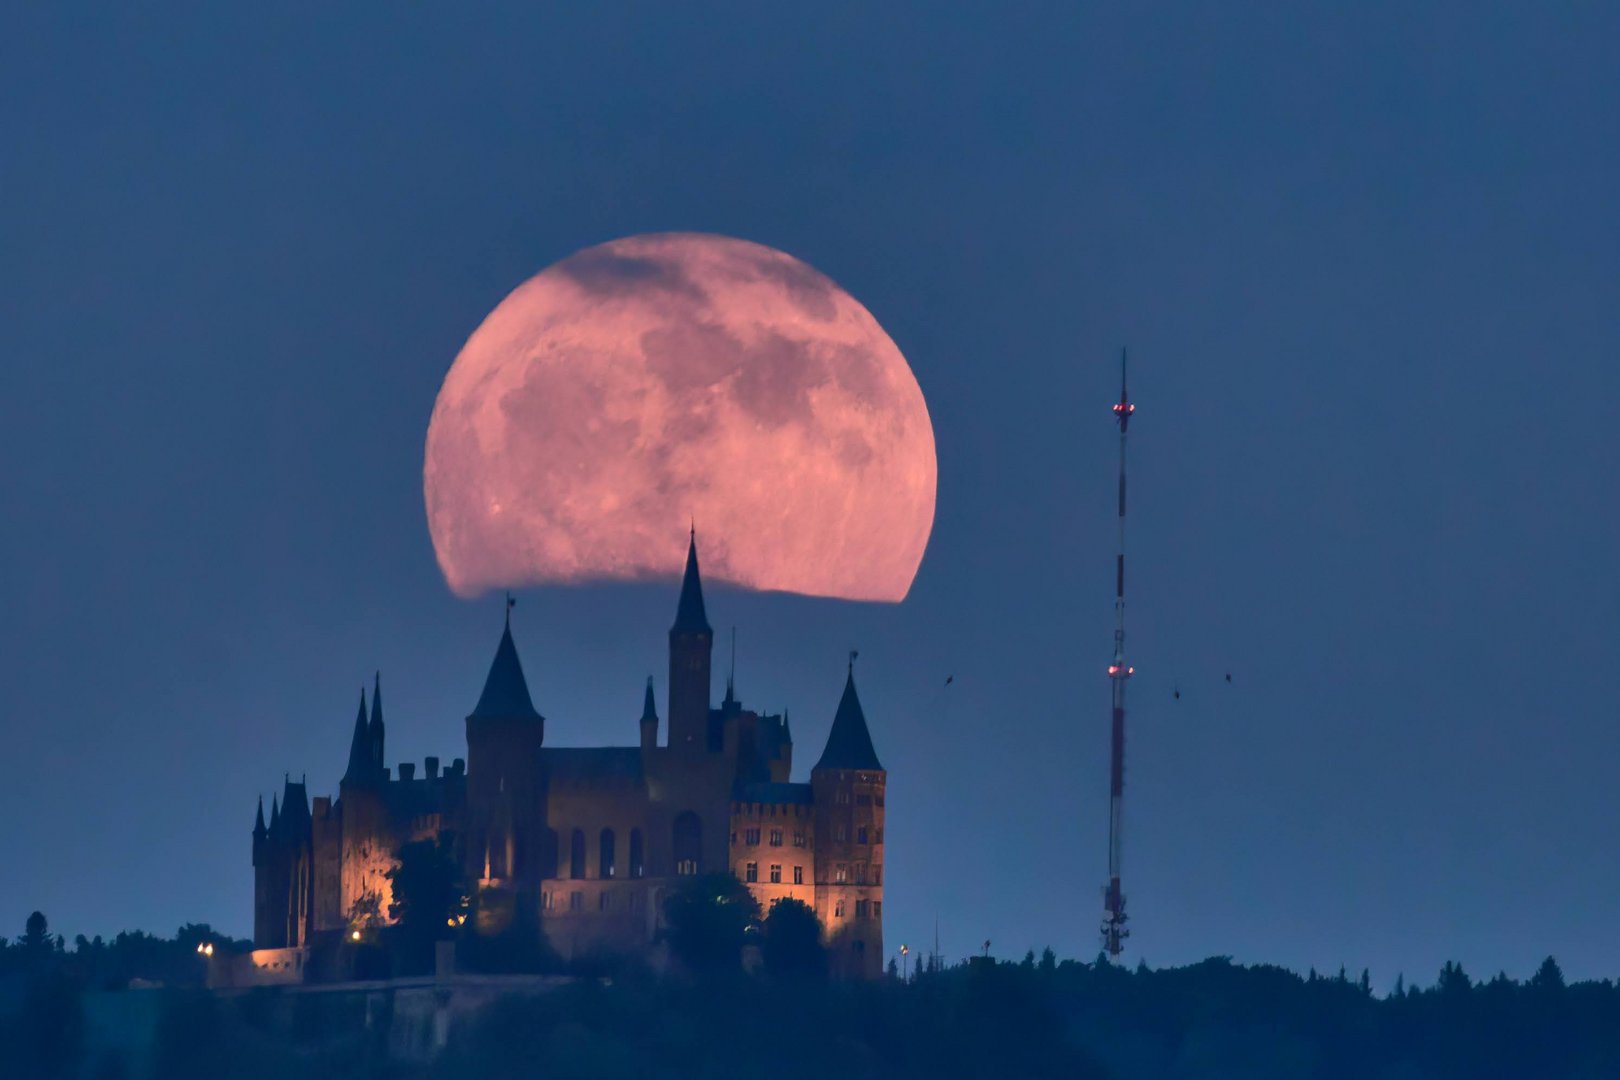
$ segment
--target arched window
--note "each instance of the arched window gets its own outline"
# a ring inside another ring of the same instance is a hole
[[[675,818],[673,825],[673,851],[676,874],[683,876],[695,876],[702,871],[702,847],[701,822],[697,815],[690,811],[684,811]]]
[[[578,880],[586,877],[586,845],[584,833],[582,829],[575,828],[572,832],[570,846],[570,879]]]
[[[599,847],[599,878],[610,879],[615,876],[615,834],[611,828],[605,828],[600,832]]]
[[[640,878],[644,876],[644,852],[642,831],[638,828],[633,828],[630,833],[629,848],[629,876],[633,878]]]

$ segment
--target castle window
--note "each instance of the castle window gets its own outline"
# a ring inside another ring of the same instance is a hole
[[[616,837],[614,831],[609,828],[605,828],[601,831],[599,845],[599,876],[609,880],[615,876]]]
[[[542,910],[547,911],[553,910],[553,893],[550,891],[544,891],[542,894]]]
[[[862,863],[858,863],[855,867],[855,879],[857,884],[866,884],[866,864]]]
[[[630,836],[629,858],[630,862],[629,869],[630,877],[639,879],[644,876],[644,856],[642,832],[639,828],[632,828]]]
[[[884,795],[880,794],[875,796],[875,803],[877,807],[884,807]]]
[[[881,918],[882,912],[882,903],[879,899],[872,901],[872,915],[876,918]]]
[[[793,884],[798,885],[803,885],[803,866],[793,866]]]
[[[873,798],[868,794],[862,793],[857,795],[856,802],[857,806],[870,806]]]
[[[834,838],[835,842],[841,843],[847,841],[847,827],[841,824],[835,827],[835,833]]]
[[[842,864],[838,864],[835,868],[834,873],[834,879],[835,883],[842,884],[847,882],[848,878],[848,870],[846,865]]]
[[[875,842],[881,845],[884,841],[883,834],[883,829],[881,826],[876,828],[875,837]]]
[[[570,912],[580,912],[583,908],[583,893],[580,891],[572,891],[569,895],[569,908]]]
[[[758,866],[757,862],[747,862],[745,869],[745,881],[749,883],[756,883],[758,880]]]
[[[865,918],[869,917],[869,901],[862,899],[855,902],[855,914],[857,918]]]
[[[779,847],[783,845],[783,830],[779,828],[774,828],[770,830],[769,839],[770,846],[775,847]]]
[[[881,884],[881,875],[882,871],[880,865],[874,865],[871,869],[873,884]]]
[[[769,879],[772,884],[779,884],[782,882],[782,868],[781,864],[771,864],[769,871]]]
[[[843,918],[845,914],[845,902],[842,898],[835,902],[834,913],[834,918]]]
[[[628,897],[628,909],[633,912],[639,912],[642,908],[644,896],[639,892],[631,892]]]
[[[857,843],[863,845],[868,844],[868,832],[867,827],[863,826],[857,828]]]
[[[863,954],[865,950],[865,942],[858,939],[852,942],[853,951],[859,954]]]
[[[702,828],[700,818],[692,811],[683,811],[673,821],[673,852],[677,875],[693,876],[701,873],[702,857]]]
[[[840,789],[835,796],[835,802],[841,805],[848,804],[850,800],[849,791]]]
[[[610,894],[604,890],[599,896],[599,912],[606,912],[610,910]]]
[[[586,844],[583,830],[577,828],[572,831],[570,841],[570,879],[579,880],[586,878]]]
[[[761,831],[758,827],[745,829],[744,840],[745,845],[750,846],[758,846],[760,842]]]
[[[806,847],[806,833],[802,830],[795,830],[793,836],[793,846],[801,848]]]

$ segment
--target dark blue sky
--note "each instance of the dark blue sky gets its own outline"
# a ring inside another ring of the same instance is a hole
[[[359,684],[381,667],[393,759],[455,754],[500,628],[500,602],[458,602],[439,579],[423,518],[420,457],[435,390],[465,337],[513,285],[574,249],[635,232],[693,228],[786,249],[836,279],[869,307],[911,360],[935,421],[941,474],[936,531],[910,599],[896,607],[711,590],[710,618],[739,628],[739,691],[751,704],[791,708],[802,771],[821,749],[852,644],[875,741],[891,776],[889,942],[942,935],[946,951],[1094,953],[1104,867],[1116,352],[1133,348],[1133,682],[1125,877],[1140,956],[1157,965],[1215,955],[1430,979],[1445,958],[1522,975],[1550,951],[1574,977],[1620,974],[1617,703],[1620,272],[1619,12],[1601,5],[1029,6],[662,6],[543,11],[543,6],[220,8],[161,18],[116,7],[5,4],[0,19],[0,725],[7,777],[0,787],[0,928],[41,907],[67,935],[203,921],[249,930],[253,797],[304,770],[317,792],[336,788]],[[673,583],[523,593],[515,631],[554,743],[633,742],[643,677],[662,670]]]

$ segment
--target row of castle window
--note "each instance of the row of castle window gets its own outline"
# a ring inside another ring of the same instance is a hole
[[[871,866],[869,875],[868,865],[864,863],[857,863],[854,867],[854,883],[858,885],[867,884],[870,875],[870,883],[876,885],[881,883],[881,866]],[[850,867],[846,864],[836,864],[834,868],[834,884],[848,884],[850,880]]]
[[[751,883],[757,883],[759,879],[759,864],[755,862],[748,862],[745,866],[745,881]],[[769,864],[769,883],[778,884],[783,883],[783,868],[781,864]],[[792,866],[792,884],[797,885],[804,885],[804,868],[800,866]]]
[[[853,883],[859,885],[871,884],[876,885],[881,884],[881,867],[859,863],[854,866]],[[837,864],[834,869],[834,884],[850,884],[851,874],[850,867],[846,864]],[[747,862],[744,867],[744,880],[748,883],[759,883],[759,864],[755,862]],[[770,883],[779,884],[783,883],[783,868],[781,864],[770,864],[768,870]],[[793,866],[792,871],[792,883],[796,885],[804,885],[803,866]]]
[[[547,912],[561,912],[564,901],[561,893],[547,890],[542,893],[542,909]],[[623,894],[623,909],[632,912],[639,912],[643,910],[644,898],[640,891],[633,891]],[[566,910],[571,913],[579,913],[585,910],[584,893],[578,890],[567,893]],[[604,913],[613,911],[617,906],[612,892],[605,891],[598,894],[597,903],[597,911]]]
[[[855,918],[881,918],[882,910],[882,902],[877,900],[855,900]],[[846,902],[842,899],[835,901],[834,914],[835,918],[844,918],[846,911]]]
[[[745,846],[759,846],[762,833],[760,828],[746,828],[743,833]],[[785,834],[783,829],[774,828],[769,831],[769,846],[776,847],[783,847]],[[807,846],[807,834],[802,830],[794,830],[792,837],[792,843],[794,847],[801,848]],[[736,844],[736,832],[732,833],[732,842]]]
[[[885,805],[884,796],[880,794],[875,796],[867,793],[860,793],[855,796],[855,803],[859,806],[873,806],[881,807]],[[838,790],[835,795],[835,803],[846,806],[850,801],[850,793],[846,790]]]
[[[612,828],[604,828],[599,835],[598,877],[612,880],[616,875],[616,835]],[[572,831],[570,841],[570,878],[576,880],[587,878],[586,843],[584,831],[577,828]],[[642,832],[638,827],[630,831],[628,876],[637,880],[644,876],[645,870]]]
[[[770,803],[733,803],[733,813],[757,816],[807,817],[811,812],[811,807],[801,804],[781,805]]]
[[[883,843],[883,828],[879,827],[871,830],[865,825],[856,827],[856,844],[865,845],[870,842]],[[743,846],[759,846],[761,842],[762,830],[756,827],[743,830]],[[768,842],[771,847],[783,847],[785,834],[783,829],[770,829],[768,836]],[[803,830],[795,830],[792,836],[793,847],[802,848],[807,846],[807,836]],[[841,824],[834,828],[834,841],[839,843],[848,842],[848,827]],[[736,843],[737,837],[735,831],[732,835],[732,843]]]

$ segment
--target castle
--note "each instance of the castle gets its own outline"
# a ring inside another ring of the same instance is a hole
[[[253,833],[254,941],[258,949],[306,949],[324,937],[333,942],[388,921],[393,854],[406,842],[452,834],[467,879],[481,896],[511,899],[505,910],[535,912],[550,946],[567,959],[599,953],[646,953],[658,938],[664,895],[683,877],[730,869],[766,909],[784,897],[804,901],[822,921],[833,970],[849,977],[876,977],[883,967],[882,910],[886,773],[876,755],[850,670],[825,748],[806,782],[791,782],[792,740],[786,715],[763,715],[741,707],[730,685],[719,707],[711,705],[712,630],[706,617],[694,535],[691,539],[674,623],[669,631],[668,730],[662,745],[652,681],[646,687],[637,746],[566,748],[543,746],[546,721],[532,704],[508,618],[478,702],[466,719],[467,756],[441,769],[440,759],[386,766],[380,675],[368,706],[363,692],[338,796],[309,799],[305,783],[287,781],[266,822],[261,801]]]

